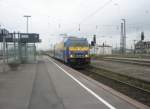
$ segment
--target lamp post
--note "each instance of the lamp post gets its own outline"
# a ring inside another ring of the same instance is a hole
[[[24,16],[27,20],[26,27],[26,31],[28,34],[28,23],[29,17],[32,17],[28,15],[24,15]]]
[[[138,40],[133,40],[134,42],[134,56],[136,52],[136,41]]]

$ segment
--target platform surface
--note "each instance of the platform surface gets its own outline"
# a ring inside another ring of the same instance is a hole
[[[105,89],[97,82],[81,74],[77,71],[64,65],[63,64],[48,57],[44,56],[38,59],[38,63],[37,64],[33,64],[21,65],[17,71],[9,71],[4,73],[0,73],[0,109],[138,109],[138,107],[119,97],[113,94],[109,91]],[[148,109],[148,107],[144,107],[143,109]]]

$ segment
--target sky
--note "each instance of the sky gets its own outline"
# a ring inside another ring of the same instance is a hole
[[[145,32],[145,40],[150,40],[150,0],[0,0],[0,22],[1,28],[5,28],[12,32],[16,31],[17,32],[26,32],[26,19],[22,16],[26,15],[30,15],[29,22],[29,32],[34,33],[39,33],[43,43],[38,44],[38,49],[51,49],[52,45],[59,42],[63,36],[59,34],[67,34],[71,36],[84,37],[88,38],[89,42],[92,40],[92,37],[95,33],[97,37],[97,43],[100,44],[105,43],[114,47],[119,47],[120,41],[120,29],[121,19],[126,19],[127,39],[126,37],[127,43],[127,48],[133,47],[133,40],[140,40],[140,32],[143,31]],[[79,24],[80,26],[80,32],[79,29]]]

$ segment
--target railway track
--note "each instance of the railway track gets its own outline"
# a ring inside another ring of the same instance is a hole
[[[148,59],[149,60],[145,59],[141,59],[131,58],[120,58],[110,57],[106,57],[102,59],[106,61],[111,61],[125,63],[133,64],[145,66],[150,66],[150,60]]]
[[[112,88],[132,98],[140,102],[141,102],[146,105],[150,106],[150,83],[145,81],[130,77],[118,74],[114,72],[109,71],[102,68],[103,69],[99,68],[95,68],[91,66],[87,67],[86,69],[82,70],[80,69],[79,71],[84,74],[91,77],[92,78]]]

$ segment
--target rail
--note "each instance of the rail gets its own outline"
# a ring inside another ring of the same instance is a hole
[[[112,57],[114,58],[110,57],[107,57],[103,58],[103,60],[108,61],[120,62],[125,63],[133,64],[145,66],[150,66],[150,59],[144,59],[130,58],[116,58]]]
[[[96,80],[105,84],[122,93],[123,93],[128,96],[134,99],[135,99],[140,102],[144,103],[146,105],[150,106],[150,83],[146,81],[140,80],[136,78],[129,77],[124,75],[118,74],[114,72],[106,70],[107,69],[100,68],[96,68],[92,66],[91,66],[87,67],[87,68],[83,70],[78,70],[82,73],[91,77]]]

